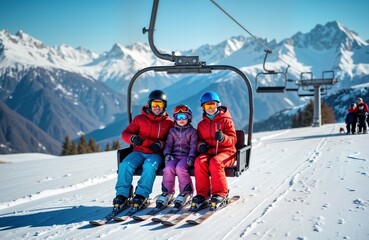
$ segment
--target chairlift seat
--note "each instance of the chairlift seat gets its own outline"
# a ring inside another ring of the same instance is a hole
[[[236,147],[237,150],[236,155],[236,160],[234,165],[230,167],[225,168],[225,172],[227,177],[237,177],[241,175],[249,166],[247,154],[251,151],[247,151],[252,147],[245,144],[245,132],[242,130],[236,130],[236,134],[237,138]],[[119,170],[119,165],[125,158],[128,154],[132,152],[133,146],[128,147],[117,150],[117,162],[118,168],[117,173]],[[162,176],[163,174],[164,164],[162,164],[156,172],[157,176]],[[134,175],[141,175],[143,170],[140,166],[139,168],[135,170]],[[194,167],[189,167],[189,174],[194,177]]]
[[[256,92],[259,93],[284,93],[286,89],[284,86],[276,86],[272,87],[268,86],[268,87],[263,86],[259,86],[256,88]]]
[[[286,88],[285,91],[292,92],[294,91],[297,92],[299,88],[298,87],[296,88]]]

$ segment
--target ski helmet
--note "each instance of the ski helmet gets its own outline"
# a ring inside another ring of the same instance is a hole
[[[189,106],[187,105],[178,105],[174,108],[173,113],[173,117],[174,119],[176,115],[180,113],[185,113],[189,116],[188,117],[190,123],[192,119],[192,112]]]
[[[164,102],[164,111],[167,105],[167,97],[165,93],[163,91],[159,90],[155,90],[151,92],[148,97],[148,104],[151,110],[151,102],[155,100],[156,99],[160,100]]]
[[[220,99],[217,93],[213,92],[214,91],[210,91],[205,93],[204,93],[201,98],[200,103],[201,101],[201,106],[205,103],[211,101],[215,101],[219,103],[220,103]]]

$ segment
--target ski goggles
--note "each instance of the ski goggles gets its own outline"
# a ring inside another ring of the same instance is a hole
[[[151,108],[157,108],[155,107],[164,108],[165,103],[162,101],[152,101],[151,104]]]
[[[177,121],[182,120],[180,119],[184,120],[188,120],[189,118],[188,114],[184,113],[179,113],[175,115],[174,114],[174,119]]]
[[[217,108],[219,105],[217,102],[211,101],[213,102],[207,102],[202,105],[203,109],[206,110]]]
[[[190,110],[187,106],[183,105],[179,105],[175,107],[173,111],[173,114],[176,114],[182,112],[182,113],[189,112],[190,112]]]

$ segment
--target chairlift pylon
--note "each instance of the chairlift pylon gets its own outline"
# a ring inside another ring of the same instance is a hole
[[[148,33],[148,38],[151,49],[156,56],[162,59],[174,62],[174,65],[170,66],[153,66],[142,69],[135,74],[130,80],[127,91],[127,107],[128,121],[132,122],[132,89],[135,82],[141,75],[149,71],[158,72],[163,72],[169,74],[182,74],[186,73],[201,74],[205,73],[210,74],[214,71],[231,71],[239,75],[244,80],[248,94],[248,107],[245,111],[249,110],[248,126],[246,144],[245,141],[245,132],[242,130],[236,130],[237,140],[236,149],[237,149],[235,165],[224,169],[227,177],[232,177],[239,176],[249,167],[251,155],[252,143],[253,117],[254,111],[252,86],[248,78],[242,71],[235,67],[227,65],[206,65],[206,63],[199,61],[199,56],[176,56],[173,52],[172,55],[160,53],[155,46],[153,37],[157,12],[158,8],[159,0],[154,0],[149,29],[144,28],[143,33]],[[119,170],[119,164],[132,150],[132,146],[131,146],[117,150],[117,156],[118,172]],[[163,175],[163,165],[157,170],[157,175]],[[141,175],[142,169],[140,168],[135,171],[134,175]],[[193,168],[189,168],[189,172],[193,177]]]

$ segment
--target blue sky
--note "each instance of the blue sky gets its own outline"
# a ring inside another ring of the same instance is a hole
[[[0,0],[0,29],[5,29],[14,35],[20,29],[38,39],[51,46],[66,44],[76,47],[82,46],[98,53],[110,50],[114,43],[128,45],[138,41],[148,43],[147,36],[142,34],[142,28],[149,26],[152,4],[153,0],[64,0],[60,1],[48,0]],[[221,6],[249,31],[256,36],[280,41],[300,31],[304,33],[308,32],[318,24],[325,24],[331,21],[338,21],[350,29],[356,32],[365,40],[369,40],[369,0],[363,0],[214,0]],[[216,44],[233,36],[243,35],[249,37],[247,33],[234,23],[209,0],[161,0],[157,18],[155,34],[155,43],[159,49],[176,50],[186,50],[198,47],[204,43]]]

